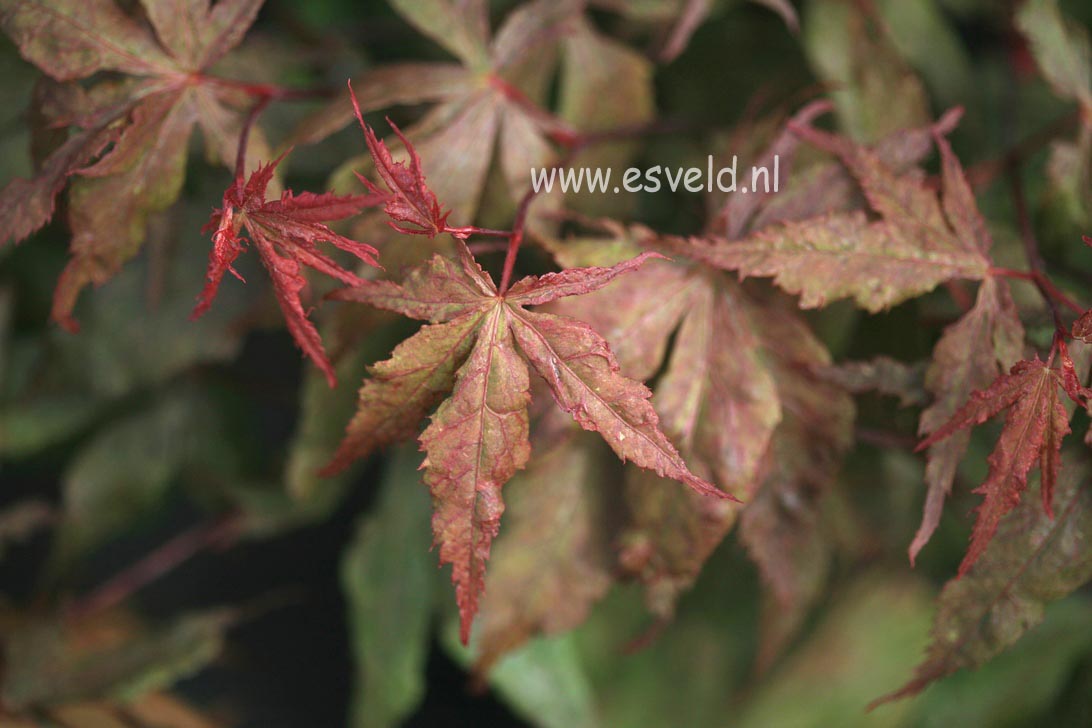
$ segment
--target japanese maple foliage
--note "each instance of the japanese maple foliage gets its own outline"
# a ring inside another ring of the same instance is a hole
[[[520,280],[502,291],[480,267],[463,241],[457,237],[457,259],[438,256],[408,274],[403,282],[362,282],[333,296],[338,299],[361,302],[431,323],[395,349],[392,358],[377,365],[361,390],[359,409],[326,473],[336,473],[358,458],[413,433],[419,421],[443,398],[420,442],[426,454],[424,479],[434,497],[433,529],[442,562],[450,564],[462,621],[460,637],[466,643],[484,584],[485,564],[504,509],[500,489],[527,463],[530,453],[528,408],[531,389],[528,365],[546,382],[558,405],[586,430],[597,431],[621,459],[687,485],[704,496],[733,497],[692,473],[661,429],[647,387],[622,375],[608,344],[594,329],[575,319],[525,309],[593,291],[661,256],[650,251],[609,267],[576,268]],[[411,166],[395,163],[361,117],[360,121],[381,175],[393,199],[385,209],[397,221],[414,223],[430,236],[442,231],[446,219],[425,181],[412,146],[403,136]]]
[[[349,286],[362,284],[362,279],[319,250],[317,244],[324,241],[368,264],[377,267],[375,248],[335,233],[322,222],[345,219],[378,202],[375,196],[283,192],[278,199],[266,200],[266,192],[280,159],[259,167],[244,183],[241,174],[224,194],[223,206],[214,212],[205,230],[214,230],[206,283],[192,314],[195,319],[209,310],[226,271],[243,280],[232,265],[244,248],[240,232],[245,230],[250,242],[257,250],[271,280],[288,328],[299,346],[323,372],[332,388],[336,383],[336,375],[327,357],[317,330],[308,317],[300,297],[307,285],[302,269],[306,266]]]
[[[1008,410],[1004,428],[989,459],[990,473],[976,491],[986,497],[980,507],[970,547],[959,569],[960,575],[965,574],[983,552],[995,533],[1002,517],[1017,505],[1027,485],[1027,473],[1036,462],[1040,462],[1042,506],[1048,515],[1052,515],[1052,492],[1057,478],[1062,440],[1070,433],[1069,415],[1059,398],[1063,390],[1079,400],[1080,394],[1071,386],[1075,375],[1064,375],[1063,371],[1073,372],[1073,363],[1063,352],[1063,370],[1053,369],[1038,359],[1019,361],[1009,373],[1001,376],[987,388],[972,393],[970,400],[954,414],[950,421],[935,431],[918,446],[923,449],[965,428],[980,424],[1004,410]]]
[[[53,218],[56,196],[72,179],[68,221],[73,232],[70,261],[62,273],[54,295],[53,318],[72,331],[78,327],[71,314],[80,291],[90,282],[100,286],[141,249],[148,215],[165,208],[177,199],[184,180],[188,143],[193,130],[200,126],[209,156],[232,168],[249,93],[236,84],[204,73],[241,41],[264,0],[183,0],[179,2],[144,1],[137,14],[126,13],[114,0],[5,0],[0,5],[0,23],[26,59],[38,66],[54,83],[45,84],[40,101],[51,126],[70,129],[67,140],[54,149],[31,180],[13,180],[0,196],[0,242],[20,241]],[[121,73],[120,82],[107,77],[88,89],[77,82],[85,78],[101,79],[104,72]]]
[[[353,719],[362,725],[398,725],[421,700],[430,652],[437,643],[528,718],[544,725],[718,725],[729,707],[744,727],[780,724],[781,685],[803,674],[810,717],[827,720],[814,677],[874,670],[864,653],[877,642],[901,672],[912,657],[887,630],[925,623],[937,597],[927,654],[903,686],[873,703],[916,695],[934,681],[992,660],[1043,619],[1045,607],[1092,581],[1091,442],[1092,284],[1087,273],[1092,217],[1092,40],[1056,0],[1021,0],[959,17],[1006,40],[993,74],[1013,94],[966,88],[953,18],[901,2],[810,2],[798,19],[793,2],[714,3],[667,0],[394,0],[376,27],[328,28],[291,2],[266,10],[257,43],[245,44],[263,0],[0,0],[0,27],[24,60],[32,172],[0,190],[0,245],[23,244],[0,272],[62,269],[50,303],[22,279],[0,281],[0,457],[22,458],[80,448],[62,478],[60,505],[0,511],[0,552],[29,529],[58,530],[44,588],[24,614],[3,594],[0,625],[37,623],[44,607],[64,633],[200,549],[294,529],[367,502],[341,568],[363,698]],[[126,648],[84,661],[29,630],[0,630],[0,719],[44,716],[71,697],[111,700],[216,652],[228,620],[181,620],[181,632],[109,628]],[[62,573],[178,488],[213,518],[84,596]],[[802,54],[777,53],[787,72],[735,109],[731,97],[765,67],[722,78],[695,77],[754,14]],[[671,187],[632,195],[553,187],[554,172],[613,173],[615,182],[677,162],[745,169],[735,191]],[[278,371],[265,345],[306,357],[299,390],[234,386],[237,376]],[[237,434],[236,409],[289,411],[295,432]],[[843,587],[867,568],[879,583],[841,604]],[[285,331],[252,345],[276,300]],[[260,264],[271,285],[241,288],[243,264]],[[946,50],[934,58],[911,40],[924,27]],[[906,679],[884,673],[855,707]],[[353,482],[379,465],[377,499]],[[1011,131],[1024,138],[1000,151],[982,143]],[[722,707],[675,705],[706,694],[723,695]],[[82,290],[114,281],[81,304],[82,336],[74,315]],[[1050,116],[1049,92],[1062,112],[1032,135],[1024,128]],[[774,190],[755,186],[759,168],[776,169]],[[190,164],[197,130],[209,165]],[[63,264],[47,243],[67,233]],[[1084,625],[1092,624],[1092,605],[1077,595]],[[355,119],[363,135],[332,136]],[[455,588],[436,585],[437,560]],[[756,607],[728,602],[752,590]],[[297,149],[324,142],[304,164]],[[390,134],[368,124],[386,114]]]

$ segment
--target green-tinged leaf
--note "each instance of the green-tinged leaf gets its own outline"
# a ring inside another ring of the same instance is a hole
[[[210,422],[208,401],[192,390],[176,390],[156,402],[148,409],[122,418],[103,429],[81,450],[67,468],[63,480],[63,513],[58,526],[58,557],[63,561],[98,545],[131,525],[134,520],[155,508],[186,466],[205,461],[212,449],[221,447],[214,422]]]
[[[975,670],[956,673],[937,683],[914,702],[917,719],[914,724],[923,728],[943,728],[954,725],[1030,725],[1043,721],[1043,716],[1052,714],[1075,669],[1092,648],[1092,607],[1085,598],[1075,597],[1052,604],[1046,609],[1044,621],[1028,633],[1008,650]],[[1087,707],[1087,693],[1083,697]]]
[[[177,199],[184,179],[188,141],[197,117],[197,108],[188,100],[188,91],[158,93],[141,102],[132,113],[132,123],[109,154],[80,177],[72,186],[69,221],[74,232],[70,248],[72,258],[62,273],[54,295],[53,317],[69,330],[76,331],[79,327],[72,316],[78,294],[88,283],[100,286],[115,275],[136,253],[144,242],[149,214],[163,210]]]
[[[859,142],[873,142],[898,129],[920,126],[929,118],[927,99],[920,81],[897,52],[882,19],[872,12],[839,0],[820,0],[807,4],[803,25],[804,48],[818,76],[833,87],[831,95],[836,105],[839,122],[844,132]]]
[[[1087,29],[1064,16],[1055,0],[1025,0],[1016,16],[1017,27],[1030,41],[1032,52],[1043,74],[1060,96],[1078,101],[1092,112],[1092,46]]]
[[[430,503],[416,470],[416,455],[404,447],[395,454],[386,474],[378,506],[360,522],[355,536],[344,552],[340,567],[342,586],[346,596],[356,674],[350,726],[365,728],[399,725],[416,706],[425,693],[425,661],[428,654],[434,565],[428,552]]]
[[[572,634],[557,637],[536,639],[517,651],[506,656],[490,673],[490,684],[509,707],[527,722],[542,728],[595,728],[604,724],[598,718],[595,707],[595,694],[581,663],[581,657]],[[459,643],[456,621],[451,620],[441,634],[442,642],[454,659],[468,666],[473,659],[471,651]]]
[[[146,23],[111,0],[76,1],[6,0],[0,6],[0,24],[26,58],[58,82],[73,82],[62,89],[81,99],[81,104],[47,120],[55,127],[71,129],[29,180],[15,179],[0,194],[0,242],[21,240],[52,218],[55,197],[74,175],[68,218],[72,229],[71,258],[59,280],[54,296],[53,318],[70,331],[79,328],[72,313],[80,291],[89,284],[102,285],[137,253],[144,241],[150,214],[163,210],[177,199],[183,184],[189,139],[195,126],[201,125],[210,157],[233,167],[242,123],[242,108],[252,103],[246,95],[206,77],[203,72],[241,41],[263,0],[223,0],[215,4],[148,2]],[[104,80],[86,90],[74,83],[102,71],[117,71],[127,76],[123,82]],[[262,147],[260,133],[252,136],[254,151]]]
[[[231,324],[254,291],[242,288],[225,293],[222,308],[196,323],[186,321],[195,295],[193,272],[203,266],[201,251],[184,236],[177,240],[159,237],[157,225],[156,239],[144,257],[126,269],[82,307],[83,331],[78,337],[53,329],[38,337],[15,337],[5,355],[4,376],[0,382],[0,453],[10,457],[25,457],[77,434],[96,420],[109,406],[136,391],[157,388],[193,366],[226,360],[238,352],[242,332]]]
[[[477,655],[475,670],[485,674],[504,654],[541,635],[553,635],[572,629],[584,621],[592,605],[603,597],[612,581],[609,530],[604,527],[610,516],[606,473],[601,461],[602,447],[592,435],[578,432],[564,435],[560,443],[544,445],[531,460],[526,471],[515,476],[507,487],[507,512],[504,529],[495,544],[474,639]]]
[[[1047,174],[1051,184],[1050,193],[1050,202],[1061,210],[1065,219],[1072,221],[1081,229],[1088,229],[1092,223],[1092,123],[1083,125],[1078,138],[1075,142],[1059,141],[1052,144],[1047,169]]]
[[[936,680],[963,669],[974,669],[1011,646],[1043,619],[1045,606],[1071,593],[1092,578],[1092,554],[1086,546],[1092,537],[1092,495],[1087,482],[1088,470],[1083,461],[1075,457],[1066,459],[1055,493],[1055,515],[1052,519],[1034,499],[1026,499],[999,525],[995,536],[968,574],[948,582],[940,596],[930,644],[924,661],[918,666],[912,679],[897,691],[882,698],[880,702],[914,695]]]
[[[449,100],[465,95],[473,90],[475,84],[471,73],[462,65],[451,63],[406,63],[369,69],[353,77],[351,87],[363,112],[400,105]],[[353,108],[347,91],[339,96],[338,100],[310,114],[297,125],[285,146],[317,143],[353,122]]]
[[[578,23],[575,31],[567,34],[562,45],[562,80],[559,92],[560,116],[582,132],[593,132],[616,128],[635,127],[650,120],[655,112],[652,82],[652,65],[646,58],[618,42],[595,31],[588,22]],[[620,178],[636,150],[633,143],[598,145],[571,160],[571,166],[613,170],[613,178]],[[614,197],[592,192],[569,196],[567,203],[573,209],[601,214],[615,214],[626,201],[626,197]]]
[[[940,104],[949,105],[964,102],[969,90],[973,88],[973,75],[975,71],[969,51],[960,37],[955,23],[945,7],[945,0],[921,0],[909,3],[896,0],[880,0],[877,6],[889,32],[891,40],[900,55],[919,73],[928,89]]]
[[[79,431],[92,421],[99,410],[100,404],[86,398],[73,397],[42,397],[23,403],[5,403],[0,406],[0,454],[14,459],[32,454]]]
[[[409,22],[421,32],[448,50],[470,68],[480,70],[489,66],[488,38],[488,4],[479,0],[390,0],[390,4]]]
[[[359,76],[361,110],[368,111],[395,104],[435,100],[439,102],[406,134],[415,140],[425,174],[433,190],[459,225],[469,224],[478,218],[491,165],[497,157],[504,177],[506,195],[512,202],[520,200],[529,185],[531,169],[548,166],[554,155],[549,136],[573,132],[563,121],[540,109],[556,67],[556,49],[580,9],[574,0],[535,0],[516,7],[500,25],[490,43],[486,26],[486,5],[456,0],[396,0],[395,6],[406,19],[461,59],[463,68],[453,68],[447,64],[407,64],[377,69]],[[305,120],[294,137],[311,143],[343,127],[351,118],[343,98]],[[537,203],[532,221],[537,225],[544,207],[557,207],[558,197],[547,195]]]
[[[451,322],[423,327],[416,335],[398,345],[389,359],[373,366],[360,391],[358,409],[346,428],[345,435],[332,460],[323,472],[328,475],[340,471],[350,463],[367,455],[377,449],[411,437],[416,433],[420,422],[454,385],[457,370],[470,352],[482,320],[473,316],[465,316]]]
[[[957,161],[949,154],[941,134],[950,129],[959,115],[951,113],[934,126],[946,166],[944,193],[940,198],[922,183],[921,174],[897,174],[872,150],[810,127],[798,127],[796,132],[812,143],[839,156],[857,180],[880,220],[871,220],[862,212],[838,213],[766,228],[738,242],[716,237],[675,242],[672,247],[709,264],[746,275],[767,276],[787,292],[800,295],[801,308],[819,307],[839,298],[850,298],[861,307],[874,313],[931,290],[941,283],[954,278],[983,279],[989,274],[990,262],[984,250],[987,240]]]
[[[224,631],[237,619],[234,613],[221,610],[189,614],[159,625],[143,627],[114,615],[105,615],[81,621],[64,622],[56,618],[26,618],[9,624],[4,637],[5,679],[1,692],[6,706],[17,709],[52,706],[69,702],[103,698],[132,699],[148,692],[166,687],[201,670],[218,657],[222,649]]]
[[[724,725],[726,717],[733,722],[738,711],[732,704],[736,686],[746,683],[750,672],[749,660],[753,642],[755,584],[742,560],[725,559],[730,549],[720,549],[709,562],[694,588],[683,597],[671,623],[651,622],[642,607],[643,597],[637,589],[617,589],[593,612],[587,624],[576,632],[585,673],[591,678],[601,725],[646,728],[668,725],[708,728]]]
[[[774,725],[823,728],[834,725],[856,728],[879,726],[886,728],[909,725],[910,705],[896,705],[871,713],[864,711],[872,692],[902,672],[912,663],[922,643],[922,632],[928,622],[930,594],[918,581],[886,578],[874,574],[858,580],[844,590],[803,646],[766,680],[744,704],[735,722],[741,728],[756,728]]]
[[[124,13],[114,0],[104,0],[45,2],[41,0],[4,0],[1,18],[5,32],[20,41],[20,52],[29,60],[57,79],[62,81],[83,78],[99,71],[108,70],[140,75],[155,75],[171,70],[175,64],[166,52],[136,19]]]

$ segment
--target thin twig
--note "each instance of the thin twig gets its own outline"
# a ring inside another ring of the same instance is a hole
[[[973,164],[967,168],[965,173],[969,184],[976,189],[989,185],[1003,172],[1015,165],[1018,166],[1059,136],[1075,126],[1080,115],[1075,111],[1060,117],[1023,140],[1000,156]]]
[[[1051,284],[1045,270],[1045,262],[1041,255],[1029,212],[1018,165],[1014,163],[1008,169],[1011,192],[1026,255],[1030,268],[1034,275],[1032,279],[1039,290],[1051,313],[1056,329],[1064,334],[1065,329],[1055,297],[1058,293],[1057,288]]]
[[[289,88],[273,84],[253,83],[203,74],[196,77],[200,82],[216,85],[236,90],[249,95],[261,98],[267,97],[276,100],[304,100],[327,99],[336,97],[340,90],[333,87],[303,88]]]
[[[67,610],[70,618],[79,619],[117,605],[142,588],[164,576],[203,550],[226,546],[237,536],[242,519],[236,512],[221,517],[210,523],[202,524],[185,531],[169,540],[136,562],[115,575],[76,602]]]
[[[258,117],[274,98],[270,96],[262,96],[250,110],[244,122],[240,135],[235,168],[235,183],[240,186],[244,183],[246,167],[246,153],[250,132]]]
[[[1081,305],[1055,286],[1050,279],[1036,272],[1021,271],[1005,268],[994,267],[989,270],[991,275],[1027,281],[1046,289],[1054,299],[1061,303],[1071,310],[1079,315],[1084,313],[1085,309]]]

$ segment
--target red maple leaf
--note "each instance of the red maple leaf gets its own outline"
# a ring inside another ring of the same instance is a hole
[[[1059,469],[1059,459],[1062,440],[1070,432],[1069,417],[1060,395],[1063,391],[1080,403],[1081,395],[1072,363],[1063,342],[1058,341],[1063,369],[1057,370],[1037,358],[1018,362],[1008,374],[1002,374],[989,387],[974,392],[966,404],[957,411],[947,423],[934,432],[917,447],[919,451],[965,428],[980,424],[1008,409],[1003,430],[988,460],[989,472],[986,479],[974,492],[985,497],[979,508],[970,546],[959,568],[960,576],[964,575],[982,554],[993,537],[1003,516],[1017,506],[1027,486],[1027,474],[1038,459],[1040,465],[1043,508],[1049,515],[1052,511],[1052,496]]]
[[[365,177],[356,172],[357,178],[374,194],[383,196],[385,213],[391,218],[387,223],[394,229],[407,234],[422,234],[431,238],[446,231],[449,212],[443,211],[435,195],[426,183],[419,155],[397,126],[387,117],[387,122],[404,145],[409,155],[409,165],[395,161],[385,144],[378,139],[373,129],[364,122],[358,100],[350,85],[350,96],[355,114],[363,130],[367,146],[376,166],[376,171],[390,191],[386,193]],[[400,225],[396,221],[416,226],[411,228]]]
[[[352,240],[334,232],[322,222],[347,218],[378,202],[373,195],[345,195],[284,192],[278,200],[266,200],[266,190],[283,156],[257,169],[244,184],[241,176],[225,191],[222,208],[214,211],[204,231],[215,230],[205,286],[191,316],[196,319],[209,309],[224,275],[228,271],[243,281],[232,265],[245,246],[241,233],[244,229],[250,243],[256,248],[272,280],[278,301],[292,335],[303,350],[324,373],[331,387],[336,386],[336,378],[317,331],[301,302],[301,293],[308,285],[301,268],[307,266],[349,286],[361,285],[363,280],[320,251],[316,244],[326,242],[377,268],[376,252],[372,246]]]
[[[408,272],[403,281],[365,281],[336,293],[336,299],[356,301],[430,323],[395,348],[390,359],[376,364],[360,391],[359,407],[324,475],[333,475],[374,450],[413,435],[420,421],[438,404],[430,424],[419,437],[427,456],[421,467],[433,497],[433,532],[442,563],[450,563],[461,617],[460,639],[466,644],[484,587],[485,565],[504,510],[501,489],[530,458],[529,413],[532,371],[544,381],[558,405],[586,430],[598,432],[619,458],[685,484],[700,494],[736,500],[733,496],[694,474],[661,428],[648,387],[623,375],[614,354],[602,336],[580,320],[526,309],[595,290],[661,256],[650,251],[608,267],[590,266],[523,278],[509,288],[498,287],[461,240],[477,228],[450,228],[434,194],[427,186],[411,143],[402,136],[411,166],[396,164],[365,123],[359,119],[380,174],[391,191],[383,198],[390,218],[417,226],[402,232],[430,235],[448,231],[457,238],[455,259],[438,256]]]

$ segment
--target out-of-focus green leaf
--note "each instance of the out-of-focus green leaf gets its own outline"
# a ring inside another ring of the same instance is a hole
[[[413,24],[419,31],[433,39],[471,68],[482,70],[488,67],[489,60],[488,37],[488,3],[481,0],[390,0],[390,4],[409,22]]]
[[[425,693],[424,671],[428,648],[435,566],[427,545],[431,542],[431,506],[428,492],[417,471],[419,453],[408,445],[397,452],[384,479],[381,497],[376,509],[362,520],[341,561],[341,581],[347,600],[353,652],[357,673],[350,725],[356,728],[396,726],[415,708]]]
[[[2,349],[4,377],[0,379],[0,454],[23,457],[70,436],[94,421],[106,405],[138,390],[159,387],[195,364],[227,360],[238,351],[242,331],[231,325],[248,298],[261,292],[257,286],[235,286],[221,294],[222,309],[191,323],[188,318],[206,266],[205,253],[194,242],[201,223],[182,214],[177,219],[159,218],[152,227],[153,238],[140,260],[131,264],[95,294],[82,300],[78,313],[82,325],[80,333],[75,335],[53,328],[40,338],[15,337]],[[193,240],[187,235],[176,236],[179,231],[193,231]]]
[[[1088,469],[1083,461],[1065,456],[1054,494],[1055,518],[1050,518],[1036,499],[1027,497],[1002,521],[984,554],[967,575],[949,582],[941,594],[926,658],[917,668],[911,681],[882,700],[890,700],[913,695],[934,681],[962,669],[980,666],[1009,647],[1031,628],[1042,621],[1046,605],[1071,593],[1092,578],[1092,550],[1087,547],[1092,538],[1092,493],[1087,484]]]
[[[893,727],[907,725],[909,705],[898,704],[870,713],[864,711],[875,691],[909,668],[921,648],[930,610],[930,591],[918,581],[872,575],[861,579],[845,590],[812,635],[754,694],[743,706],[741,717],[732,724],[741,728],[766,728],[770,726],[862,728],[869,726]]]
[[[1055,0],[1026,0],[1015,17],[1017,26],[1030,42],[1032,51],[1045,77],[1060,96],[1078,101],[1092,112],[1092,47],[1087,30],[1063,16]]]
[[[562,48],[562,82],[560,90],[560,115],[578,129],[588,132],[639,125],[650,120],[654,114],[654,104],[651,63],[637,52],[614,40],[598,33],[586,22],[580,22],[576,31],[566,36]],[[612,179],[620,179],[636,149],[633,143],[598,145],[572,160],[572,166],[613,170]],[[569,195],[567,205],[587,214],[618,215],[624,213],[634,198],[587,191]]]
[[[1087,599],[1071,598],[1048,607],[1044,622],[1029,633],[1010,650],[976,670],[958,673],[937,684],[913,703],[917,717],[912,724],[921,728],[946,728],[950,726],[1013,726],[1036,725],[1035,719],[1057,700],[1074,668],[1092,647],[1092,606]]]
[[[1081,107],[1081,128],[1074,142],[1059,141],[1052,144],[1047,173],[1051,183],[1053,202],[1065,216],[1083,229],[1092,219],[1092,43],[1087,29],[1063,15],[1056,0],[1027,0],[1016,15],[1016,25],[1028,40],[1033,54],[1045,78],[1060,97],[1078,102]]]
[[[0,454],[16,458],[32,454],[46,446],[64,439],[79,431],[90,423],[98,413],[101,405],[92,399],[71,395],[73,396],[44,397],[17,405],[0,405]]]
[[[4,679],[0,693],[6,706],[13,709],[48,706],[100,698],[132,699],[144,693],[165,687],[204,668],[221,653],[224,630],[236,619],[233,612],[218,610],[185,615],[163,625],[145,628],[116,614],[101,615],[79,620],[56,618],[5,618],[3,631]]]
[[[561,636],[535,639],[519,650],[510,653],[495,666],[489,675],[490,683],[507,705],[523,719],[540,728],[594,728],[601,725],[613,725],[599,721],[595,707],[595,695],[581,662],[572,633]],[[469,666],[473,658],[472,652],[460,644],[458,621],[453,614],[442,634],[444,646],[457,661]]]
[[[58,528],[59,556],[62,562],[96,545],[127,527],[133,521],[157,505],[184,467],[200,465],[214,457],[212,453],[222,445],[210,404],[197,390],[185,388],[166,394],[149,408],[127,416],[101,429],[68,466],[63,479],[63,514]]]
[[[807,4],[803,28],[804,49],[819,78],[830,85],[840,124],[848,135],[861,142],[873,142],[897,130],[925,125],[931,117],[921,82],[897,52],[879,17],[868,17],[857,5],[843,0],[812,0]]]
[[[475,637],[478,670],[488,671],[499,657],[539,634],[549,635],[570,630],[584,621],[592,605],[604,596],[613,580],[611,569],[613,554],[609,530],[603,526],[609,515],[607,472],[601,465],[602,446],[593,435],[569,429],[565,421],[559,429],[560,443],[541,443],[525,471],[517,474],[505,487],[506,509],[502,532],[492,550]]]
[[[969,58],[955,30],[948,21],[935,0],[917,0],[910,2],[895,0],[883,0],[877,5],[891,33],[892,40],[901,55],[920,72],[925,82],[943,107],[966,103],[968,94],[973,92],[973,73]]]

